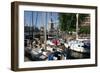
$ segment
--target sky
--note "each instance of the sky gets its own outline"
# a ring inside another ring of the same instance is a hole
[[[45,24],[43,24],[44,22],[47,27],[47,25],[50,21],[51,17],[53,21],[53,22],[57,22],[58,20],[58,16],[59,18],[58,13],[54,12],[47,12],[33,11],[24,11],[24,25],[26,26],[30,26],[34,25],[39,28]],[[33,21],[32,22],[32,20],[33,20]],[[57,23],[56,24],[57,26]]]

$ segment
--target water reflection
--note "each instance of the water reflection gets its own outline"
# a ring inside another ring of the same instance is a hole
[[[68,59],[81,59],[90,58],[90,53],[82,53],[71,50],[70,54]]]

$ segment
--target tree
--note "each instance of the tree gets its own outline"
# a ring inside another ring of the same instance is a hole
[[[76,14],[74,13],[65,13],[67,14],[63,13],[60,13],[59,16],[59,26],[61,31],[66,31],[67,32],[71,31],[75,31],[76,27]]]
[[[77,18],[76,17],[76,13],[59,13],[59,26],[61,31],[66,31],[68,33],[69,32],[76,31],[76,22]],[[86,27],[81,27],[81,23],[84,22],[85,22],[85,17],[89,16],[89,14],[79,14],[78,21],[79,21],[79,25],[78,25],[80,29],[79,32],[79,33],[83,34],[81,33],[85,34],[89,34],[90,32],[90,26]]]
[[[90,34],[90,27],[88,26],[83,26],[85,27],[80,27],[79,35],[80,34]]]
[[[89,20],[85,18],[90,16],[88,15],[90,14],[79,14],[79,27],[80,31],[79,29],[79,34],[90,34],[90,25],[88,25],[82,26],[83,22],[87,22]]]

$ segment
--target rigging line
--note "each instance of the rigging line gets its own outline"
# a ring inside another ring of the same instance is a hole
[[[34,35],[33,36],[34,28],[34,22],[33,18],[34,20],[33,15],[33,10],[32,13],[32,39]]]
[[[26,26],[26,22],[25,13],[24,11],[24,26]]]
[[[30,15],[30,19],[29,30],[29,37],[30,39],[31,31],[31,12]]]
[[[46,18],[45,16],[46,20],[46,27],[45,25],[47,31],[47,11],[46,13]]]
[[[53,20],[52,15],[53,17],[53,13],[51,11],[51,22]]]
[[[38,13],[37,11],[36,16],[35,27],[35,29],[37,25]]]

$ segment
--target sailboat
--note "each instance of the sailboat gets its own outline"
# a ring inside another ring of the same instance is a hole
[[[71,50],[82,53],[90,53],[90,43],[89,45],[90,41],[89,39],[79,39],[78,36],[78,20],[79,14],[77,12],[76,17],[77,18],[76,25],[76,39],[74,40],[69,41],[66,43],[64,43],[64,44],[66,48],[70,47]]]

